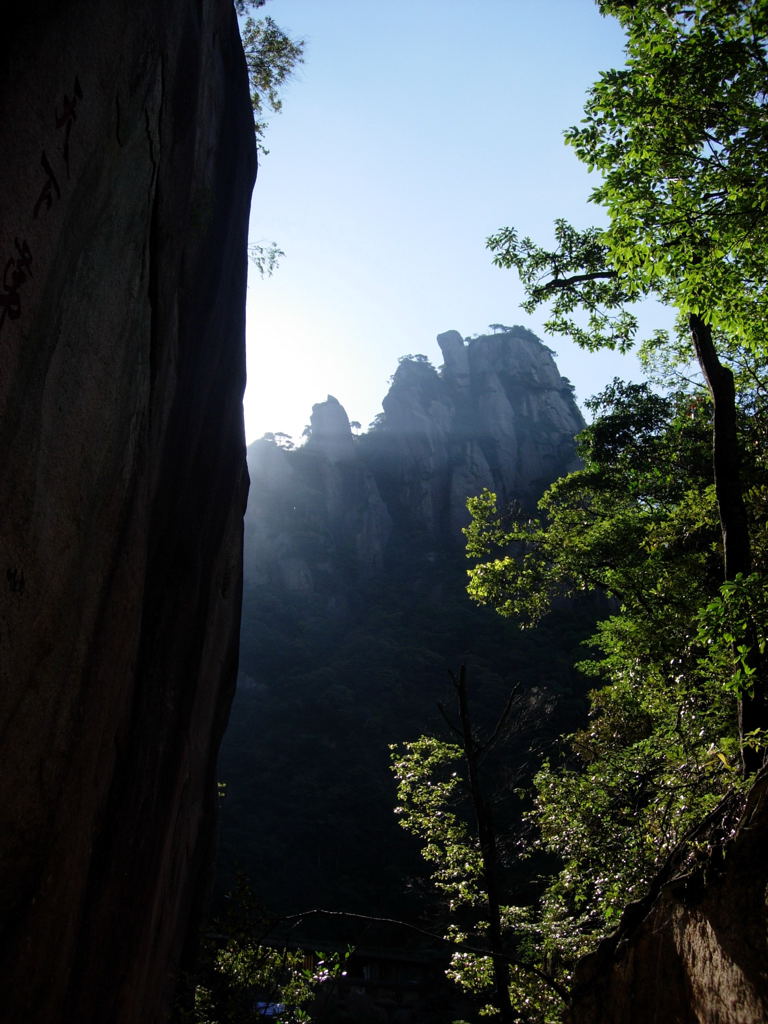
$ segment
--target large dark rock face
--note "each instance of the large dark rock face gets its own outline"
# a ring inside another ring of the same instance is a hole
[[[210,857],[216,754],[236,669],[241,580],[241,523],[247,487],[242,422],[245,231],[255,164],[245,68],[234,14],[229,0],[104,2],[97,4],[62,0],[19,8],[4,24],[0,48],[0,505],[0,725],[3,743],[0,810],[0,973],[5,1021],[150,1023],[165,1019],[176,968],[196,913]]]
[[[763,773],[744,802],[735,797],[720,807],[668,865],[647,900],[628,908],[618,932],[603,942],[596,952],[577,964],[570,1024],[647,1024],[650,1020],[671,1024],[763,1024],[768,1018],[768,936],[766,925],[768,886],[768,774]]]

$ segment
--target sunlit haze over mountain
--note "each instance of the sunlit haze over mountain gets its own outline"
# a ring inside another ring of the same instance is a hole
[[[374,418],[400,355],[421,352],[440,365],[436,334],[454,328],[466,336],[487,331],[489,322],[526,325],[556,351],[560,372],[572,380],[580,403],[617,375],[637,376],[635,357],[585,353],[566,340],[543,335],[543,310],[530,317],[518,308],[523,294],[515,273],[494,267],[484,240],[507,224],[543,243],[551,242],[553,219],[563,215],[580,228],[595,222],[600,213],[586,201],[594,182],[563,141],[563,130],[580,119],[585,93],[600,71],[622,63],[622,36],[613,21],[600,16],[592,0],[479,0],[471,5],[462,0],[272,0],[263,10],[294,38],[305,40],[305,60],[283,92],[284,112],[271,118],[253,200],[250,242],[275,243],[286,253],[273,277],[263,280],[252,270],[247,305],[249,380],[245,403],[247,441],[273,430],[300,437],[314,404],[333,394],[364,427]]]

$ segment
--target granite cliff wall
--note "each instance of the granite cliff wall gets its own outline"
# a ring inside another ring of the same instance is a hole
[[[460,528],[467,522],[466,498],[487,487],[495,490],[502,502],[515,502],[531,512],[551,481],[577,467],[574,437],[585,426],[569,384],[560,374],[549,349],[527,330],[519,327],[465,341],[456,330],[437,336],[445,362],[439,372],[423,361],[407,360],[400,363],[384,401],[381,427],[370,436],[370,461],[395,521],[441,542],[463,543]]]
[[[5,1021],[124,1023],[165,1021],[176,968],[196,913],[210,858],[216,753],[234,683],[241,584],[242,517],[247,489],[242,421],[245,236],[255,161],[244,61],[232,5],[226,0],[88,3],[64,0],[18,8],[6,20],[0,46],[0,481],[0,721],[3,765],[0,806],[0,977]]]

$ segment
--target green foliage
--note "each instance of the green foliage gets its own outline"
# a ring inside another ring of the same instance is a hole
[[[266,432],[259,440],[273,445],[284,451],[291,451],[295,449],[295,445],[290,436],[284,432]]]
[[[460,771],[463,755],[461,747],[427,736],[421,736],[417,740],[389,746],[392,753],[392,769],[397,780],[397,805],[395,809],[402,827],[425,843],[421,855],[434,866],[432,879],[437,888],[449,897],[451,911],[463,906],[477,906],[481,899],[479,884],[482,866],[478,840],[471,835],[467,824],[452,808],[457,804],[464,781]]]
[[[274,21],[270,16],[256,19],[248,16],[242,28],[242,39],[248,73],[254,118],[254,128],[259,149],[264,153],[263,139],[267,125],[266,114],[268,110],[278,114],[282,108],[282,101],[278,92],[303,60],[304,43],[290,38]],[[279,253],[273,245],[271,251]]]
[[[406,354],[398,358],[398,365],[402,365],[404,363],[409,363],[426,364],[431,365],[427,356],[421,353],[415,354]]]
[[[551,313],[544,326],[549,333],[565,334],[587,349],[608,348],[626,351],[633,344],[637,327],[636,317],[627,306],[648,294],[647,288],[639,290],[630,282],[620,280],[611,263],[611,254],[602,230],[593,227],[580,232],[561,218],[555,221],[555,249],[548,250],[537,245],[528,237],[520,238],[515,228],[505,227],[487,239],[487,245],[494,254],[493,261],[499,267],[517,270],[528,296],[521,307],[530,314],[544,301],[551,300]],[[587,310],[588,323],[584,327],[573,314],[578,310]]]
[[[284,257],[286,253],[274,242],[269,243],[253,243],[248,245],[248,253],[249,259],[261,278],[271,277],[279,265],[280,259]]]
[[[469,592],[475,601],[492,604],[499,612],[529,626],[538,622],[557,597],[581,591],[597,591],[621,602],[625,610],[641,611],[651,631],[670,628],[670,611],[684,621],[696,604],[697,594],[721,574],[716,511],[710,477],[708,404],[704,398],[680,392],[663,398],[646,386],[616,382],[591,403],[598,418],[577,439],[584,468],[556,482],[541,499],[540,516],[529,519],[497,512],[495,496],[487,491],[467,502],[473,520],[465,530],[468,556],[482,560],[469,571]]]
[[[422,855],[432,866],[431,879],[436,888],[448,897],[449,918],[445,938],[455,946],[446,976],[470,993],[492,998],[498,982],[489,950],[489,892],[478,834],[470,825],[469,785],[465,753],[459,745],[423,735],[418,740],[390,746],[392,768],[397,781],[398,805],[395,809],[402,827],[423,842]],[[513,1020],[533,1024],[554,1024],[561,1019],[563,1000],[547,971],[542,969],[542,931],[529,906],[501,906],[502,941],[506,947],[507,981]],[[498,1006],[489,1004],[479,1011],[481,1016],[497,1016]]]
[[[534,806],[528,818],[538,831],[537,846],[560,860],[532,920],[532,941],[539,964],[558,963],[566,980],[570,965],[616,925],[625,906],[643,895],[651,878],[689,831],[739,780],[740,755],[734,694],[749,691],[755,672],[752,654],[764,652],[768,613],[764,575],[757,573],[722,584],[722,551],[708,450],[709,402],[702,394],[678,389],[662,396],[645,385],[616,382],[591,402],[597,418],[578,438],[584,468],[553,484],[540,501],[538,517],[524,518],[497,509],[495,496],[488,492],[468,501],[473,520],[466,530],[468,555],[481,561],[470,570],[469,595],[528,625],[538,622],[565,595],[588,589],[606,595],[605,616],[591,642],[595,655],[580,666],[602,684],[592,693],[589,725],[567,738],[562,755],[546,760],[536,776]],[[747,462],[750,510],[756,549],[762,550],[765,531],[762,498],[765,458],[754,451]],[[739,420],[744,437],[763,433],[762,387],[756,386],[742,397]],[[766,737],[756,734],[747,741],[757,747]]]
[[[749,491],[744,485],[744,459],[733,373],[718,353],[737,363],[747,356],[766,359],[765,327],[768,237],[764,213],[768,202],[768,99],[767,78],[768,3],[764,0],[635,0],[599,0],[602,13],[615,15],[627,33],[626,66],[603,73],[588,95],[583,122],[565,133],[580,159],[603,179],[590,197],[608,214],[608,227],[578,231],[563,221],[556,222],[556,248],[550,251],[506,228],[488,240],[499,265],[517,268],[526,289],[529,309],[551,301],[548,329],[569,334],[584,346],[629,348],[636,340],[637,324],[631,305],[650,295],[678,310],[675,339],[658,330],[642,347],[646,360],[660,355],[667,368],[697,359],[713,401],[713,486],[723,543],[723,577],[732,582],[757,567],[752,549],[756,507],[765,510],[762,470]],[[698,579],[688,566],[663,577],[657,570],[668,560],[662,533],[655,538],[632,510],[623,525],[616,515],[607,520],[609,545],[626,525],[626,544],[663,542],[642,556],[634,579],[638,594],[665,593],[672,609],[685,605],[685,581]],[[756,735],[768,722],[764,652],[752,628],[737,658],[742,666],[733,689],[741,693],[742,727]],[[628,576],[600,572],[596,583],[626,603]],[[525,562],[529,578],[518,583],[545,600],[551,596],[534,576],[536,557]],[[675,518],[692,522],[695,501],[676,501]],[[593,525],[584,521],[588,550],[600,553]],[[687,538],[679,523],[668,522],[679,551]],[[562,514],[559,521],[576,530],[582,511],[574,508],[569,524]],[[520,602],[512,586],[506,610],[511,613]],[[475,577],[475,594],[482,595],[484,580]],[[577,570],[574,581],[595,585]]]
[[[627,32],[627,66],[604,73],[592,88],[581,125],[565,134],[581,160],[604,177],[591,198],[608,212],[611,224],[604,236],[613,267],[632,290],[652,289],[680,310],[701,314],[715,327],[736,335],[749,347],[764,349],[768,237],[765,214],[768,198],[768,137],[766,75],[766,38],[768,34],[768,4],[763,0],[640,1],[633,4],[603,0],[600,11],[615,16]]]
[[[192,1008],[178,1012],[178,1024],[252,1024],[263,1019],[290,1024],[311,1024],[307,1008],[317,997],[319,991],[341,975],[348,955],[318,953],[308,955],[301,951],[267,943],[266,939],[276,924],[257,902],[249,885],[241,877],[235,890],[228,895],[226,912],[213,922],[203,937],[203,952],[199,975],[194,985],[194,1000]]]
[[[764,576],[754,573],[746,577],[740,574],[733,580],[725,582],[712,602],[700,611],[697,620],[699,629],[696,640],[707,646],[707,667],[711,674],[725,679],[724,686],[739,696],[745,694],[754,695],[757,671],[752,655],[756,648],[761,658],[765,653],[768,630],[768,598]]]
[[[240,16],[245,16],[255,9],[262,7],[266,2],[266,0],[234,0],[234,5],[236,13]]]
[[[701,674],[674,675],[670,662],[630,669],[613,624],[610,639],[619,649],[623,673],[614,660],[612,682],[593,694],[589,727],[570,737],[570,756],[565,764],[545,763],[536,778],[536,801],[533,815],[540,832],[541,845],[560,859],[562,866],[549,885],[542,902],[542,920],[549,939],[566,963],[592,948],[600,937],[617,925],[624,906],[644,895],[649,881],[691,827],[705,815],[733,785],[738,751],[733,706],[718,683]]]
[[[614,15],[627,31],[627,62],[623,68],[604,72],[589,93],[583,121],[565,134],[581,160],[603,178],[590,197],[608,213],[609,227],[579,231],[560,219],[555,225],[556,248],[550,252],[506,227],[488,239],[497,265],[517,268],[528,293],[528,310],[549,299],[552,303],[548,330],[569,335],[586,347],[630,347],[638,329],[630,304],[651,294],[687,314],[699,314],[717,331],[723,331],[754,351],[765,351],[768,226],[768,136],[766,76],[767,3],[750,0],[639,0],[635,3],[600,0],[601,12]],[[660,331],[650,342],[652,348],[669,340]],[[573,315],[581,309],[589,315],[586,328]],[[678,334],[684,340],[686,325],[682,320]]]
[[[266,0],[235,0],[234,6],[239,17],[244,18],[241,34],[248,75],[257,151],[263,154],[269,153],[263,143],[268,122],[265,115],[268,110],[278,114],[283,107],[279,93],[281,88],[294,72],[297,65],[303,62],[304,42],[292,40],[270,17],[254,19],[251,15],[254,10],[263,6]],[[272,276],[285,254],[276,242],[259,241],[248,245],[249,260],[261,278]]]

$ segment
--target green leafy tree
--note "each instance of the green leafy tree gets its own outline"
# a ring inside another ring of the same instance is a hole
[[[248,883],[241,877],[234,890],[228,894],[226,910],[208,926],[203,935],[201,958],[197,976],[192,983],[192,1005],[177,1011],[177,1024],[254,1024],[263,1019],[285,1024],[310,1024],[312,1018],[308,1012],[321,990],[327,990],[342,973],[346,957],[335,953],[307,955],[301,950],[291,949],[269,939],[279,922],[258,903]]]
[[[546,301],[551,303],[550,331],[569,334],[586,347],[630,347],[636,339],[637,323],[632,304],[652,295],[679,312],[674,348],[697,359],[710,392],[713,409],[713,479],[723,541],[725,581],[748,576],[753,567],[741,464],[743,455],[738,434],[734,377],[721,355],[741,349],[764,355],[767,301],[768,109],[767,71],[768,5],[764,0],[598,0],[601,13],[614,15],[627,32],[626,66],[603,73],[590,92],[582,123],[565,134],[581,160],[603,178],[591,198],[608,213],[608,228],[578,230],[560,219],[555,225],[556,248],[548,251],[506,227],[488,240],[498,266],[516,267],[526,288],[529,310]],[[750,641],[754,689],[742,699],[743,733],[767,725],[763,661],[755,637]],[[662,331],[646,341],[645,351],[671,343]]]
[[[290,436],[284,432],[266,432],[259,440],[273,445],[285,451],[291,451],[295,449],[295,445]]]
[[[536,774],[529,820],[537,838],[515,845],[521,856],[548,854],[556,860],[538,902],[516,899],[499,867],[499,836],[483,813],[489,806],[476,773],[486,745],[471,730],[459,729],[461,744],[425,737],[396,750],[401,824],[425,842],[423,854],[433,865],[433,881],[449,898],[450,937],[486,950],[458,949],[453,957],[452,976],[471,990],[499,992],[501,981],[493,966],[504,962],[510,999],[507,1019],[547,1023],[560,1020],[574,962],[616,925],[625,906],[643,895],[654,875],[686,835],[739,781],[739,746],[733,694],[748,684],[749,659],[744,658],[739,679],[732,655],[750,633],[768,633],[768,610],[757,575],[721,587],[723,556],[710,459],[711,404],[705,391],[694,386],[659,394],[647,385],[616,382],[590,403],[596,418],[577,440],[584,468],[550,486],[535,517],[523,516],[514,508],[499,510],[490,491],[467,502],[473,517],[465,532],[469,554],[479,562],[470,570],[470,594],[525,626],[534,626],[567,596],[587,591],[601,595],[603,616],[582,669],[596,678],[588,724],[551,752]],[[758,537],[766,459],[755,440],[764,435],[762,389],[757,383],[739,406],[740,433],[753,456],[748,463],[748,509]],[[460,810],[461,798],[474,809],[476,822]],[[497,849],[488,869],[482,849]],[[488,877],[495,877],[495,895],[489,900]]]
[[[406,354],[398,358],[398,365],[401,365],[405,363],[429,364],[429,360],[427,356],[418,352],[417,354]]]
[[[470,571],[470,596],[525,625],[534,625],[565,597],[585,590],[605,596],[604,616],[591,643],[595,653],[581,667],[597,679],[587,726],[564,741],[562,753],[553,752],[536,775],[531,821],[539,833],[535,846],[560,859],[538,906],[524,921],[533,955],[566,986],[573,963],[617,924],[624,907],[644,894],[652,877],[686,835],[739,781],[739,742],[733,695],[751,686],[751,637],[768,634],[768,617],[761,577],[755,574],[721,586],[723,551],[709,457],[710,403],[706,395],[686,389],[660,396],[647,385],[615,383],[591,403],[597,417],[578,439],[584,468],[553,484],[540,502],[540,515],[530,518],[499,508],[489,491],[467,502],[473,519],[466,530],[468,553],[479,562]],[[748,511],[753,522],[760,517],[766,465],[762,456],[749,464]],[[743,438],[762,433],[761,416],[751,397],[739,410]]]
[[[490,994],[491,1002],[480,1012],[506,1023],[548,1024],[559,1019],[566,991],[544,967],[534,935],[538,936],[528,908],[508,905],[503,882],[503,856],[491,800],[480,768],[513,717],[519,724],[534,708],[514,691],[493,730],[483,738],[471,719],[466,671],[463,666],[454,683],[457,701],[456,723],[441,709],[459,744],[424,735],[413,741],[391,746],[391,766],[397,780],[398,814],[402,827],[425,843],[421,854],[432,866],[432,883],[447,898],[449,917],[446,938],[454,947],[448,976],[470,992]]]
[[[487,491],[467,503],[473,517],[466,531],[468,556],[481,560],[469,573],[469,595],[528,626],[537,622],[558,596],[596,590],[618,601],[633,614],[643,618],[652,637],[664,622],[669,636],[670,615],[679,607],[683,623],[718,584],[723,572],[708,446],[710,405],[704,396],[679,393],[662,397],[645,384],[627,384],[617,381],[589,403],[597,418],[576,441],[585,468],[555,482],[540,500],[540,515],[532,518],[498,514],[494,495]],[[490,554],[498,550],[501,556],[488,560]]]

